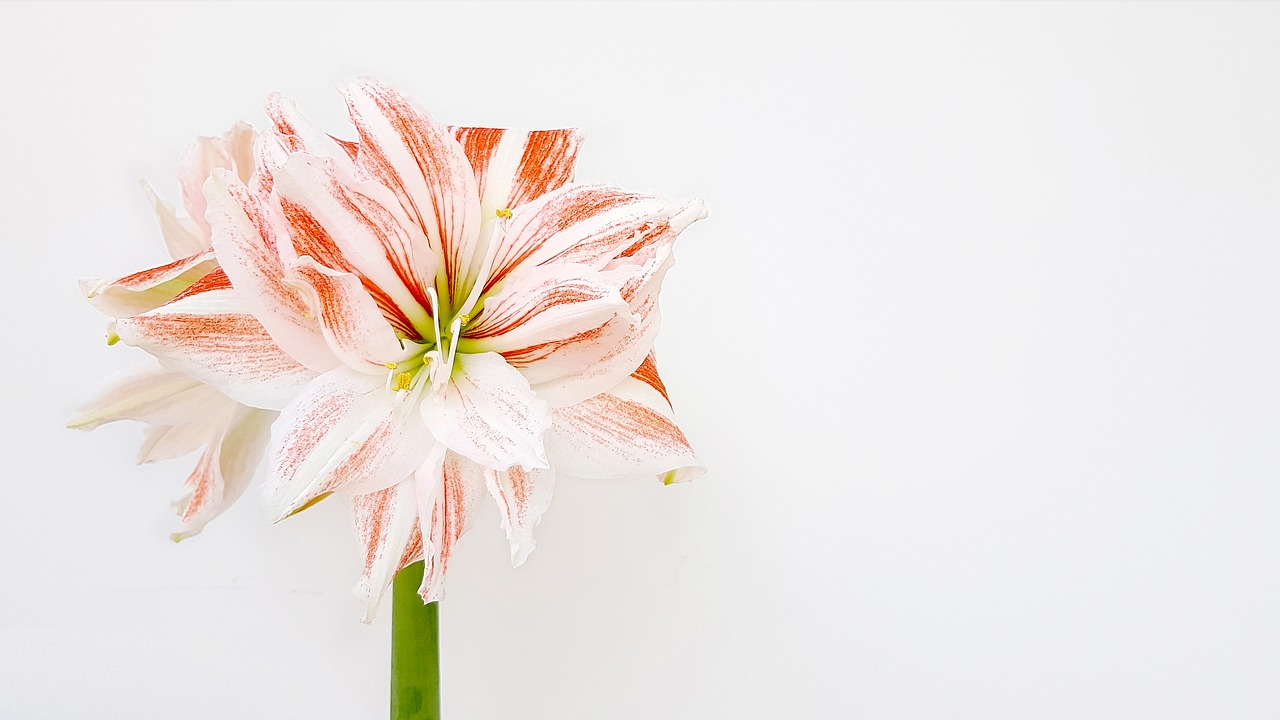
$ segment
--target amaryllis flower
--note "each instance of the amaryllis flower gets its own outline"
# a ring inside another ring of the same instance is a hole
[[[655,475],[668,482],[690,479],[702,470],[674,417],[651,352],[658,325],[657,297],[677,234],[705,214],[701,201],[679,204],[605,185],[571,183],[581,136],[574,130],[526,131],[444,127],[404,96],[374,81],[359,81],[343,89],[358,139],[344,142],[317,130],[281,97],[268,102],[276,130],[259,136],[254,178],[216,169],[204,189],[220,281],[199,283],[173,302],[116,323],[118,337],[155,355],[164,363],[251,405],[292,397],[272,427],[264,487],[270,514],[280,520],[336,493],[350,495],[365,551],[365,570],[356,591],[366,598],[369,615],[397,570],[420,559],[427,561],[421,596],[437,600],[453,545],[467,527],[475,500],[485,492],[497,503],[516,565],[534,548],[533,529],[548,506],[556,473],[591,478]],[[226,319],[247,310],[269,339]]]
[[[140,464],[170,459],[202,449],[200,457],[185,483],[185,496],[175,503],[182,527],[172,535],[176,541],[195,534],[243,493],[259,465],[276,412],[241,403],[180,370],[163,366],[151,359],[115,378],[77,411],[68,426],[88,430],[118,420],[136,420],[148,424],[138,458]],[[247,181],[253,170],[252,146],[255,133],[250,126],[239,122],[221,137],[201,137],[184,151],[179,168],[179,180],[186,217],[181,216],[144,183],[172,262],[112,280],[84,280],[80,286],[91,303],[110,318],[126,318],[153,310],[193,291],[193,284],[216,284],[220,275],[213,250],[202,187],[215,168],[228,171]],[[256,324],[251,316],[243,315],[242,322]],[[108,342],[118,340],[111,328]],[[269,340],[259,325],[259,335]]]

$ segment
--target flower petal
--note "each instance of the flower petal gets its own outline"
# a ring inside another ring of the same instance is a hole
[[[577,129],[564,129],[528,131],[492,128],[456,127],[451,129],[463,149],[476,177],[480,197],[481,217],[487,219],[500,209],[516,208],[572,181],[578,152],[583,140],[583,134]]]
[[[451,451],[444,451],[443,446],[438,446],[438,451],[417,470],[417,494],[420,535],[428,540],[423,545],[425,566],[423,580],[418,592],[426,603],[443,599],[446,571],[456,543],[470,526],[474,516],[474,505],[484,481],[483,470],[479,465]]]
[[[301,113],[294,102],[278,93],[272,93],[266,102],[265,111],[272,120],[276,131],[283,140],[290,152],[303,152],[317,156],[331,158],[342,167],[348,170],[354,170],[354,160],[358,147],[355,143],[340,140],[322,131]]]
[[[340,178],[333,160],[295,153],[275,174],[276,188],[283,202],[284,211],[293,229],[294,251],[299,255],[311,255],[319,262],[334,269],[352,272],[360,276],[387,316],[407,335],[417,335],[416,327],[429,325],[427,289],[435,276],[437,262],[422,232],[408,220],[386,189],[374,183],[359,183],[352,177]]]
[[[80,280],[80,289],[92,305],[101,312],[112,317],[125,317],[148,311],[167,303],[217,266],[217,262],[211,250],[204,249],[194,254],[156,267],[134,273],[112,280]]]
[[[607,278],[583,265],[559,264],[537,267],[510,280],[493,296],[487,299],[479,317],[465,332],[459,347],[460,352],[499,352],[533,384],[581,371],[598,360],[620,336],[618,332],[610,332],[606,326],[625,332],[631,321],[629,305]]]
[[[403,209],[440,253],[443,262],[437,269],[437,288],[442,297],[458,305],[467,287],[459,282],[471,266],[480,235],[480,205],[475,176],[462,148],[446,127],[435,122],[427,113],[397,91],[374,80],[365,79],[349,84],[344,91],[351,119],[361,136],[357,165],[395,193]]]
[[[492,243],[493,266],[482,291],[487,293],[517,270],[550,263],[580,263],[600,268],[629,248],[643,245],[652,237],[667,237],[691,212],[697,216],[701,207],[700,200],[682,207],[655,196],[631,193],[606,185],[572,185],[563,187],[514,210],[510,222],[495,233]]]
[[[362,622],[371,622],[381,600],[396,574],[406,566],[423,558],[423,543],[419,523],[419,516],[415,475],[411,475],[399,483],[375,492],[352,496],[352,509],[357,533],[364,550],[364,566],[361,578],[352,590],[363,602],[364,609]]]
[[[220,137],[201,136],[185,149],[179,163],[179,181],[183,202],[189,216],[204,237],[210,236],[210,224],[205,217],[207,203],[202,187],[216,169],[223,169],[236,172],[242,181],[247,181],[253,166],[252,158],[253,128],[242,122],[232,127],[226,134]]]
[[[379,377],[358,373],[343,367],[318,376],[284,411],[273,429],[268,479],[265,486],[269,511],[277,521],[336,491],[371,492],[401,480],[423,461],[430,441],[418,413],[414,411],[415,399],[409,390],[391,391]]]
[[[164,426],[185,424],[209,414],[224,402],[230,402],[222,394],[186,374],[163,367],[150,359],[145,363],[127,370],[111,379],[97,394],[77,409],[67,427],[76,429],[91,430],[103,424],[123,420],[133,420]]]
[[[175,261],[210,249],[209,236],[192,219],[178,216],[173,206],[160,198],[148,182],[142,181],[141,186],[151,204],[170,255]]]
[[[215,271],[170,303],[143,314],[117,320],[114,331],[127,344],[142,348],[157,358],[164,365],[208,384],[241,403],[265,409],[280,409],[316,375],[283,352],[244,305],[221,270]]]
[[[227,406],[224,412],[206,413],[189,422],[179,425],[151,425],[146,427],[143,433],[144,439],[138,453],[137,464],[144,464],[177,458],[192,452],[207,445],[217,432],[226,423],[229,413],[240,404],[222,396]]]
[[[547,404],[534,395],[527,380],[497,353],[487,352],[478,354],[458,354],[451,382],[422,403],[422,413],[431,434],[450,449],[486,467],[504,470],[514,465],[548,468],[542,437],[550,423]]]
[[[317,372],[330,370],[339,364],[327,345],[319,326],[319,320],[311,315],[306,303],[297,291],[283,282],[285,270],[278,251],[279,243],[288,243],[288,233],[276,207],[258,197],[230,173],[217,172],[207,185],[208,214],[213,230],[212,241],[222,268],[238,292],[243,303],[281,348],[300,363]]]
[[[210,443],[186,482],[187,495],[175,504],[182,522],[182,528],[170,537],[176,542],[191,537],[202,531],[206,524],[219,515],[240,497],[251,482],[262,459],[270,433],[270,426],[278,413],[240,406],[224,422],[222,427]]]
[[[554,423],[546,439],[549,455],[559,472],[583,478],[612,478],[654,475],[668,484],[691,480],[706,472],[676,422],[663,393],[647,380],[632,375],[610,391],[574,405],[553,410]]]
[[[348,367],[363,372],[385,375],[388,367],[408,357],[412,351],[406,351],[371,296],[366,292],[359,278],[354,274],[336,271],[320,265],[307,255],[290,264],[285,281],[307,294],[313,313],[319,317],[324,334],[334,352]]]
[[[503,472],[485,468],[484,473],[487,489],[498,505],[501,517],[501,523],[510,543],[512,565],[517,566],[523,564],[536,545],[533,535],[534,528],[540,521],[542,515],[549,507],[551,502],[555,475],[552,469],[526,469],[516,466]]]
[[[578,344],[577,352],[593,360],[587,364],[579,364],[579,368],[556,377],[534,383],[534,391],[555,408],[580,402],[610,389],[636,370],[650,353],[659,328],[658,293],[667,270],[675,263],[669,245],[655,245],[645,251],[646,258],[637,257],[612,263],[610,268],[600,274],[619,289],[620,294],[629,306],[633,323]]]

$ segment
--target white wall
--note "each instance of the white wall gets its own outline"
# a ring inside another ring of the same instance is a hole
[[[385,718],[389,613],[363,627],[350,588],[360,561],[337,502],[271,527],[253,495],[196,539],[172,546],[170,508],[190,461],[133,468],[138,428],[113,426],[85,435],[61,427],[103,374],[130,363],[134,350],[102,344],[102,319],[77,295],[76,278],[121,273],[161,259],[161,243],[135,181],[146,177],[173,200],[176,154],[196,133],[215,134],[237,118],[262,123],[261,99],[279,89],[328,126],[344,126],[336,81],[373,73],[415,95],[446,123],[583,127],[588,134],[579,177],[708,198],[714,216],[688,232],[664,295],[663,370],[686,429],[712,472],[693,486],[562,481],[529,564],[512,571],[495,511],[486,511],[460,548],[443,611],[446,718],[1278,718],[1280,709],[1280,61],[1280,7],[1273,5],[718,5],[220,6],[0,5],[4,337],[0,554],[0,717],[7,719]]]

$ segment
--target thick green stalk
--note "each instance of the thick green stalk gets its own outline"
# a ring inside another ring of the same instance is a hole
[[[417,562],[399,572],[393,583],[393,617],[390,720],[440,720],[440,709],[438,634],[438,603],[434,602],[424,605],[418,591],[423,577],[424,563]]]

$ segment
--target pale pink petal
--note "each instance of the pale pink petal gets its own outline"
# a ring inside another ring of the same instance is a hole
[[[422,404],[423,416],[432,435],[451,450],[486,467],[504,470],[514,465],[548,468],[541,437],[551,422],[547,404],[535,396],[524,376],[496,353],[458,354],[451,382],[437,393],[425,399]]]
[[[676,422],[665,395],[644,379],[630,376],[611,391],[571,406],[553,410],[554,423],[546,438],[548,453],[559,473],[585,478],[614,478],[653,475],[667,483],[687,481],[700,476],[705,471]]]
[[[139,449],[137,463],[144,464],[166,460],[183,456],[207,445],[217,432],[226,422],[230,412],[240,405],[223,396],[228,405],[227,412],[206,413],[187,423],[180,425],[149,425],[143,431],[143,443]]]
[[[80,280],[80,289],[92,305],[101,312],[112,317],[125,317],[148,311],[167,303],[217,266],[217,261],[210,250],[202,250],[194,254],[153,268],[133,273],[113,280]]]
[[[362,493],[381,489],[407,476],[424,458],[431,441],[415,408],[415,400],[410,390],[390,390],[382,378],[358,373],[344,367],[326,373],[315,380],[284,410],[273,429],[268,478],[265,488],[270,515],[277,521],[336,491]]]
[[[625,331],[632,320],[629,306],[609,279],[583,265],[559,264],[536,267],[510,280],[494,295],[486,300],[482,313],[464,332],[464,338],[459,345],[460,352],[499,352],[534,384],[580,372],[596,362]]]
[[[235,172],[236,162],[225,139],[220,137],[201,136],[185,149],[180,159],[178,177],[183,203],[190,218],[206,238],[210,233],[210,225],[205,218],[206,202],[203,190],[204,184],[217,168]]]
[[[352,121],[361,137],[357,165],[370,176],[391,189],[409,218],[418,226],[441,255],[443,262],[437,270],[437,287],[444,299],[452,299],[455,306],[459,305],[467,288],[460,281],[471,266],[480,236],[480,205],[475,176],[461,146],[447,128],[436,123],[427,113],[397,91],[373,80],[361,80],[345,86],[344,92]]]
[[[702,206],[699,200],[682,207],[655,196],[631,193],[607,185],[569,185],[556,190],[512,211],[513,215],[494,235],[492,248],[493,264],[484,286],[486,293],[517,270],[550,263],[582,263],[599,269],[630,248],[643,246],[653,237],[668,237],[674,228],[689,224],[687,218],[700,216]]]
[[[443,452],[443,446],[437,446],[437,451],[417,470],[416,481],[420,536],[427,539],[423,544],[424,576],[419,592],[425,603],[443,599],[445,575],[456,543],[469,527],[474,517],[474,505],[484,483],[483,470],[479,465],[451,451]]]
[[[403,481],[379,491],[352,496],[352,508],[357,534],[364,550],[364,565],[361,577],[353,591],[363,602],[364,610],[362,621],[372,621],[382,597],[396,574],[406,566],[423,558],[423,541],[419,527],[417,494],[415,477],[411,475]]]
[[[306,295],[313,312],[320,320],[322,329],[334,353],[349,367],[356,370],[385,376],[387,369],[412,354],[412,350],[406,350],[357,276],[323,267],[306,255],[290,265],[285,281],[301,290]]]
[[[503,472],[485,468],[486,487],[498,505],[502,526],[506,532],[510,545],[513,566],[522,565],[536,545],[533,535],[534,529],[551,503],[555,475],[553,469],[526,469],[516,466]]]
[[[160,199],[148,182],[142,181],[141,186],[153,208],[164,240],[171,258],[178,260],[211,249],[209,237],[192,219],[177,216],[173,205]]]
[[[399,329],[406,334],[416,334],[415,326],[429,326],[427,288],[432,286],[436,272],[436,259],[420,230],[406,218],[385,188],[373,183],[359,183],[352,177],[340,178],[333,160],[295,153],[275,174],[275,181],[286,215],[294,229],[294,250],[299,255],[311,255],[320,263],[336,270],[350,271],[360,276],[376,299],[385,296],[393,305],[383,309],[393,321],[403,316]],[[378,194],[392,204],[390,208],[375,198]]]
[[[223,403],[230,402],[225,396],[186,374],[166,368],[150,359],[144,363],[127,370],[110,379],[97,394],[77,409],[67,427],[91,430],[103,424],[124,420],[134,420],[162,426],[183,425],[206,415],[214,414]]]
[[[208,216],[213,226],[213,244],[222,268],[236,288],[241,300],[281,348],[300,363],[317,372],[324,372],[340,364],[330,350],[319,327],[319,320],[312,315],[306,303],[297,290],[283,283],[284,269],[278,249],[280,242],[289,243],[283,219],[277,216],[278,208],[258,197],[230,173],[216,172],[207,186]]]
[[[209,444],[185,484],[186,495],[175,504],[182,523],[181,529],[170,536],[176,542],[196,535],[214,518],[223,512],[242,495],[252,480],[261,461],[270,435],[270,427],[278,413],[241,406],[235,410]]]
[[[582,133],[576,129],[562,129],[527,131],[492,128],[454,127],[453,131],[472,166],[478,185],[482,217],[488,217],[500,209],[511,209],[527,203],[572,181],[578,152],[583,140]]]
[[[289,402],[315,375],[283,352],[254,316],[250,314],[221,270],[215,271],[170,303],[143,314],[117,320],[114,332],[127,344],[144,349],[168,368],[182,372],[219,390],[238,402],[264,409],[279,409]]]

